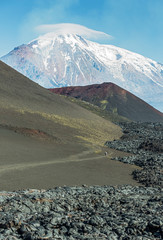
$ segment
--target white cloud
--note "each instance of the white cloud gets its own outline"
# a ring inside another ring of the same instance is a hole
[[[94,30],[78,24],[66,23],[63,23],[59,24],[54,24],[40,25],[36,27],[36,30],[40,33],[46,33],[53,32],[57,34],[66,34],[68,33],[73,34],[77,34],[88,39],[95,40],[108,40],[112,39],[112,36],[103,32]]]

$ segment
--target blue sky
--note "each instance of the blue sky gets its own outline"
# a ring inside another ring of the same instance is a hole
[[[40,35],[37,26],[45,24],[72,23],[83,25],[94,30],[104,32],[112,36],[112,39],[103,40],[104,43],[115,45],[141,54],[159,62],[163,63],[163,0],[0,0],[0,56],[1,56],[7,53],[15,47],[24,43],[27,43]]]

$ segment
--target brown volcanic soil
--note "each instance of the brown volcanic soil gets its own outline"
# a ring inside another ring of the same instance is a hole
[[[107,121],[75,104],[68,101],[62,97],[54,94],[38,85],[1,62],[0,63],[0,184],[0,190],[10,190],[24,188],[51,188],[58,185],[95,184],[112,184],[129,183],[138,184],[132,178],[131,173],[134,167],[123,165],[107,159],[104,156],[104,150],[101,148],[104,144],[106,140],[111,140],[119,138],[122,134],[121,129],[112,123]],[[113,155],[118,153],[110,149],[109,158]]]
[[[104,155],[105,148],[97,154],[91,149],[83,149],[78,145],[67,145],[61,147],[53,142],[40,141],[14,132],[8,129],[0,128],[0,144],[1,148],[0,155],[0,190],[16,190],[28,188],[43,189],[47,189],[65,185],[69,186],[86,184],[89,185],[110,185],[127,184],[138,185],[138,183],[132,179],[131,173],[136,167],[132,165],[128,165],[111,160],[111,157],[118,156],[124,156],[126,154],[110,149],[106,158]]]
[[[31,137],[39,140],[44,140],[48,141],[47,140],[51,141],[56,140],[54,137],[44,132],[37,129],[33,129],[25,128],[18,127],[6,126],[8,125],[4,126],[2,124],[1,128],[2,128],[14,131],[15,133],[19,133],[25,136]]]
[[[67,143],[71,141],[77,142],[83,144],[83,140],[86,144],[97,145],[103,145],[103,143],[108,137],[112,139],[122,136],[121,129],[112,123],[103,119],[75,104],[68,101],[62,97],[54,94],[38,85],[0,61],[0,124],[21,128],[36,129],[48,134],[59,140]]]
[[[96,84],[87,86],[71,87],[65,87],[61,88],[49,89],[51,92],[80,99],[90,103],[98,106],[102,109],[119,115],[129,119],[133,121],[150,122],[163,122],[163,114],[139,98],[127,91],[112,83],[104,83],[102,84]]]

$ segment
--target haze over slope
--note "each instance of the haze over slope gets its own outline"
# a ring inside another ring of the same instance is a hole
[[[32,41],[28,44],[17,47],[12,51],[0,59],[34,81],[47,88],[70,86],[75,86],[86,85],[105,82],[107,81],[112,82],[129,91],[147,102],[158,109],[163,111],[163,101],[162,97],[163,93],[163,65],[141,55],[110,45],[103,45],[89,41],[78,35],[68,33],[64,34],[49,33]]]
[[[155,122],[163,122],[163,113],[158,111],[142,100],[129,92],[123,89],[112,83],[104,83],[102,84],[97,84],[85,86],[71,87],[67,87],[50,89],[50,91],[59,94],[73,97],[77,99],[80,99],[100,107],[100,109],[107,111],[114,114],[118,116],[122,116],[133,121],[150,122],[148,121]]]

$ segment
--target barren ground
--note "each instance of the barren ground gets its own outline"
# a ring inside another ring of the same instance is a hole
[[[88,185],[113,185],[126,184],[139,185],[132,179],[131,172],[137,167],[110,160],[111,157],[124,155],[124,153],[111,149],[108,152],[107,158],[104,155],[105,148],[98,149],[85,147],[79,144],[75,144],[75,150],[71,142],[68,146],[66,143],[63,150],[63,145],[58,143],[45,141],[46,140],[37,140],[28,136],[26,136],[4,128],[0,128],[0,190],[15,190],[29,188],[49,189],[58,186],[68,185],[67,186],[87,184]]]

